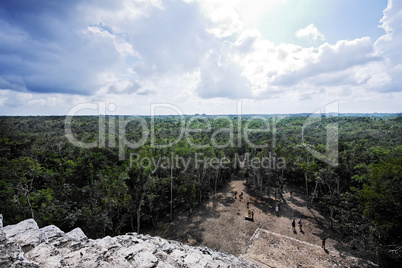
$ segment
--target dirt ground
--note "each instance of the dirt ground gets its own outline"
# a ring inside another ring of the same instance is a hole
[[[243,174],[238,174],[213,198],[206,200],[199,206],[192,211],[175,211],[173,222],[162,222],[155,230],[148,232],[154,236],[160,236],[167,239],[174,240],[190,245],[202,245],[240,256],[262,267],[376,267],[374,263],[364,259],[368,256],[366,252],[358,252],[341,243],[337,233],[327,228],[326,220],[316,210],[307,208],[305,199],[300,189],[284,189],[283,198],[275,199],[274,195],[257,198],[247,190]],[[245,219],[248,214],[247,201],[251,203],[249,207],[254,213],[254,222]],[[323,235],[329,237],[326,241],[326,251],[321,247]],[[301,231],[297,223],[300,218],[304,222]],[[292,219],[296,219],[296,229],[292,230]],[[275,206],[279,203],[279,212],[275,213]],[[243,199],[239,199],[239,194],[243,191]],[[238,194],[236,200],[233,194],[236,190]],[[290,190],[294,193],[290,196]],[[359,258],[353,256],[364,257]]]

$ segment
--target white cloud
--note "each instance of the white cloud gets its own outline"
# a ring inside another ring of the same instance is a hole
[[[196,2],[200,7],[202,13],[209,21],[207,31],[215,36],[215,37],[220,38],[228,37],[240,32],[243,28],[243,24],[238,13],[235,9],[235,7],[239,0],[234,0],[230,1],[224,0],[200,0]]]
[[[251,25],[255,23],[256,19],[260,18],[263,14],[276,5],[286,3],[288,0],[272,0],[268,1],[258,0],[250,0],[246,1],[242,0],[193,0],[195,1],[182,0],[186,2],[197,2],[206,18],[210,19],[210,24],[207,31],[213,34],[215,37],[220,38],[231,37],[242,32],[241,31],[245,29],[245,25]]]
[[[313,23],[302,29],[301,29],[296,32],[296,37],[298,37],[300,39],[304,39],[316,41],[319,40],[323,41],[325,40],[325,36],[318,31],[317,27],[315,27]]]
[[[373,47],[370,39],[366,37],[350,41],[339,41],[334,45],[326,43],[318,47],[317,51],[312,53],[309,61],[305,62],[304,66],[292,72],[286,73],[276,78],[273,83],[277,85],[293,85],[298,83],[302,80],[314,77],[321,74],[329,74],[343,71],[348,72],[348,69],[357,66],[363,66],[371,62],[381,60],[381,58],[375,56]],[[347,86],[351,80],[344,80],[346,81],[339,80],[338,83]],[[312,85],[314,87],[314,79],[311,79]]]
[[[164,7],[161,0],[126,0],[110,1],[100,0],[95,2],[91,1],[85,1],[80,3],[77,8],[81,15],[83,23],[87,25],[98,25],[102,23],[109,26],[114,32],[120,32],[129,27],[130,23],[142,18],[151,16],[152,12],[156,10],[163,10]]]
[[[243,30],[235,42],[225,41],[215,52],[211,53],[201,68],[200,84],[197,90],[198,95],[203,98],[219,97],[234,98],[274,98],[290,96],[297,99],[306,99],[319,95],[323,88],[332,88],[334,92],[341,92],[336,88],[347,87],[351,90],[355,87],[362,87],[368,90],[383,86],[389,82],[389,77],[382,70],[383,65],[382,58],[376,55],[370,38],[366,37],[349,41],[339,41],[333,45],[325,43],[316,48],[312,47],[308,48],[290,44],[281,44],[277,45],[262,38],[260,32],[255,29]]]
[[[210,16],[213,26],[206,30],[211,33],[217,37],[220,38],[228,37],[240,32],[243,28],[243,24],[240,19],[239,15],[235,10],[231,9],[224,8],[220,8],[220,9],[213,11]]]
[[[200,76],[200,81],[196,90],[199,96],[203,98],[214,98],[219,97],[232,99],[241,98],[246,98],[250,97],[250,88],[249,81],[241,75],[242,68],[234,62],[229,59],[225,59],[214,52],[211,52],[207,57],[201,67]]]
[[[388,7],[384,11],[384,15],[381,21],[380,27],[386,31],[386,34],[382,36],[375,42],[374,47],[377,55],[385,58],[383,71],[386,70],[386,72],[390,78],[390,82],[386,86],[381,88],[382,91],[402,91],[402,1],[389,0]]]
[[[271,85],[271,82],[281,75],[287,74],[300,69],[310,62],[315,60],[317,54],[313,48],[303,48],[299,46],[287,44],[276,45],[268,40],[263,39],[259,31],[255,29],[243,30],[235,42],[224,41],[221,45],[215,52],[211,53],[201,70],[200,85],[198,92],[201,97],[224,97],[226,93],[228,98],[258,98],[262,97],[269,98],[281,96],[281,90],[277,87]]]

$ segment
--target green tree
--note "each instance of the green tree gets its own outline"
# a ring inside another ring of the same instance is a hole
[[[401,232],[402,226],[402,157],[397,157],[375,164],[369,165],[369,173],[359,178],[364,184],[362,189],[357,190],[357,195],[363,210],[363,215],[369,218],[372,222],[374,227],[372,236],[377,245],[380,259],[386,266],[397,263],[402,264],[402,236]]]

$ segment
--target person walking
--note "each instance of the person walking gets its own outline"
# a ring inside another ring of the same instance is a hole
[[[303,231],[302,228],[303,223],[301,218],[298,223],[299,225],[300,231],[302,232]]]
[[[296,231],[295,224],[296,226],[295,219],[292,219],[292,227],[293,231]]]
[[[275,213],[278,214],[279,210],[279,206],[277,204],[275,208]]]

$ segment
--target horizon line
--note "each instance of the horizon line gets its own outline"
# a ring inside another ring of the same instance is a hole
[[[253,113],[231,114],[207,114],[203,113],[201,114],[197,113],[193,114],[158,114],[153,116],[163,116],[167,117],[176,116],[237,116],[241,115],[248,116],[256,115],[263,116],[278,116],[289,115],[293,116],[302,115],[311,115],[315,113],[309,112],[300,112],[298,113]],[[52,117],[54,116],[58,117],[75,116],[79,117],[82,116],[110,116],[108,117],[115,116],[122,116],[145,117],[150,117],[153,115],[145,114],[91,114],[63,115],[51,114],[49,115],[0,115],[0,117]],[[323,115],[327,114],[331,114],[346,115],[401,115],[402,112],[346,112],[342,113],[332,112],[327,113],[322,113]]]

